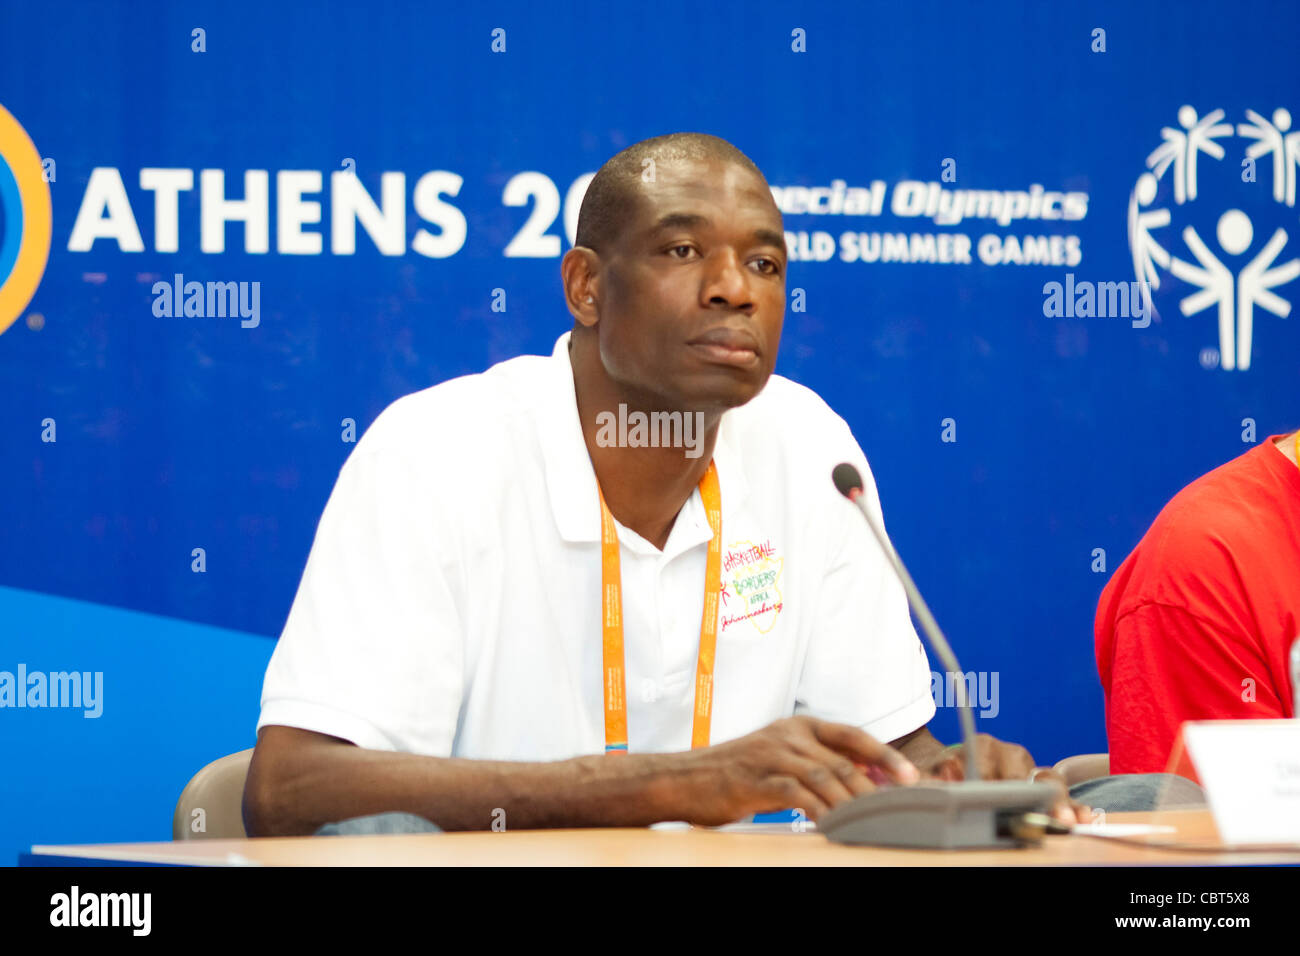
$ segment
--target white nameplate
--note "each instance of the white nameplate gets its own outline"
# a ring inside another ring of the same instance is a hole
[[[1182,729],[1184,743],[1206,795],[1222,841],[1229,844],[1300,843],[1300,720],[1235,720],[1187,722]]]

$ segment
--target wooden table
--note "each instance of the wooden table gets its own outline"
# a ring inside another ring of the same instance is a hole
[[[832,844],[816,831],[795,832],[789,824],[772,824],[746,832],[704,829],[588,829],[329,837],[311,837],[32,847],[34,859],[53,863],[57,858],[108,863],[153,863],[204,866],[342,866],[365,865],[418,866],[907,866],[1107,866],[1300,864],[1300,848],[1245,853],[1217,850],[1191,852],[1126,845],[1078,835],[1048,837],[1040,847],[992,851],[941,851],[848,847]],[[1154,834],[1141,840],[1218,844],[1218,837],[1208,810],[1109,815],[1108,823],[1152,823],[1177,827],[1177,834]]]

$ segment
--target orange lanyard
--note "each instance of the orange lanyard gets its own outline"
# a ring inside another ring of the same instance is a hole
[[[602,517],[602,593],[604,698],[606,753],[626,753],[628,749],[625,667],[621,590],[620,549],[614,520],[598,487]],[[710,736],[713,680],[720,583],[721,521],[720,491],[715,465],[711,462],[698,487],[712,533],[707,556],[704,601],[697,666],[692,748],[708,747]]]

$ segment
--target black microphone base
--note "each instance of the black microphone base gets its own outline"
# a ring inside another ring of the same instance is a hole
[[[939,849],[1008,848],[1029,845],[1031,841],[1011,835],[1006,824],[1009,819],[1029,812],[1048,813],[1060,792],[1050,784],[1008,781],[934,782],[892,787],[861,795],[831,810],[818,821],[818,830],[833,842],[852,845]]]

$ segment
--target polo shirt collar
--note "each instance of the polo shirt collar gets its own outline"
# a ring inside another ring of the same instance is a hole
[[[556,342],[544,388],[537,407],[539,432],[549,499],[556,524],[562,539],[571,542],[598,542],[600,538],[600,514],[596,476],[583,438],[578,412],[569,348],[570,332],[565,332]],[[713,458],[718,474],[725,529],[728,516],[737,512],[748,491],[731,415],[724,414],[720,423]],[[684,545],[708,540],[710,534],[697,490],[683,507],[669,542]],[[692,530],[681,527],[684,520],[692,522],[694,528],[688,540],[681,540],[678,533]]]

